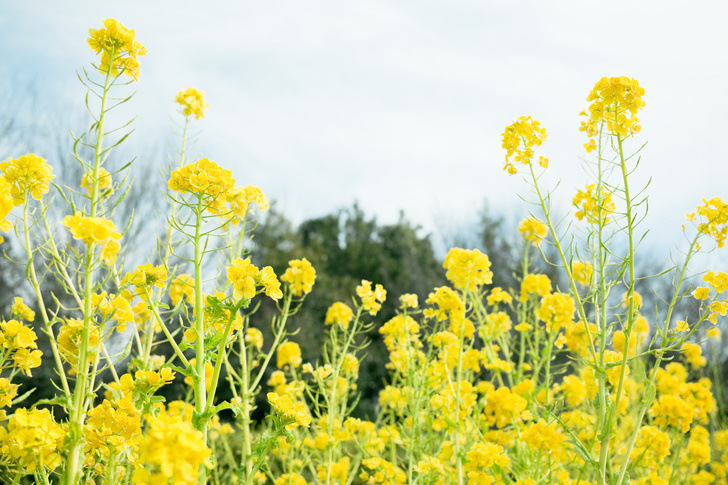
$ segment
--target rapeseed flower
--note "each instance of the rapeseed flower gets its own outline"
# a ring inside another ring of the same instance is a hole
[[[290,284],[294,296],[302,296],[311,292],[316,279],[316,272],[314,268],[306,258],[299,260],[290,260],[289,267],[281,277],[280,280]]]
[[[100,29],[89,29],[89,38],[87,42],[90,48],[97,54],[101,53],[101,60],[99,69],[102,74],[109,74],[116,77],[122,72],[136,81],[139,79],[139,56],[146,55],[148,49],[135,39],[135,31],[127,29],[124,25],[114,19],[109,18],[103,21],[104,27]]]
[[[183,194],[190,193],[197,195],[201,200],[204,211],[223,217],[231,217],[230,211],[226,206],[229,198],[234,194],[235,184],[231,171],[223,168],[206,158],[202,158],[193,163],[187,165],[172,172],[168,185],[169,189]]]
[[[491,263],[487,255],[481,253],[478,249],[468,250],[460,248],[451,248],[444,260],[443,266],[447,271],[446,276],[456,289],[467,291],[476,289],[486,284],[492,283],[492,278],[493,274],[490,270]]]
[[[177,94],[174,100],[180,105],[180,109],[183,116],[190,116],[194,115],[196,119],[204,118],[204,112],[209,106],[204,97],[205,93],[192,87],[188,87]]]
[[[526,242],[531,242],[533,246],[539,246],[548,233],[548,226],[537,219],[532,217],[529,217],[522,220],[519,224],[518,231]]]
[[[606,124],[607,132],[625,138],[640,131],[641,127],[636,114],[646,105],[642,98],[645,91],[639,84],[637,80],[623,77],[604,77],[597,82],[587,98],[591,103],[587,111],[580,113],[588,119],[581,124],[580,131],[584,131],[590,139],[595,138],[599,132],[599,128],[602,123]],[[589,152],[597,147],[596,146],[592,141],[585,146]]]
[[[507,127],[502,135],[502,146],[506,151],[506,162],[504,168],[508,173],[512,175],[518,172],[515,164],[520,163],[526,165],[531,165],[534,155],[534,149],[542,145],[547,138],[546,130],[542,128],[540,122],[529,117],[519,117],[517,121]],[[539,156],[539,164],[545,169],[548,165],[548,159]]]
[[[0,169],[5,179],[11,186],[11,192],[14,201],[14,205],[18,206],[24,203],[27,196],[31,196],[38,201],[49,189],[49,183],[55,177],[50,166],[43,158],[34,154],[27,154],[16,159],[10,158],[6,161],[0,163]]]

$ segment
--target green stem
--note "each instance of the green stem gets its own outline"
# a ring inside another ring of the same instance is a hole
[[[70,441],[65,480],[65,485],[75,485],[78,480],[83,459],[83,425],[85,417],[89,391],[88,385],[90,378],[88,374],[89,361],[89,343],[90,329],[94,319],[92,314],[91,301],[94,283],[94,259],[95,245],[89,243],[83,270],[85,287],[84,292],[83,325],[80,339],[77,375],[72,403],[69,415],[69,431]],[[96,126],[96,141],[95,145],[92,182],[91,203],[89,217],[96,217],[99,194],[99,173],[103,148],[104,126],[107,101],[112,80],[111,68],[106,73],[102,95],[99,120]],[[111,65],[115,57],[115,49],[110,52]]]

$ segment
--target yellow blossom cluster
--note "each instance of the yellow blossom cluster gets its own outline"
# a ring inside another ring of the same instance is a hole
[[[249,258],[244,260],[238,257],[227,270],[227,275],[228,279],[233,285],[233,298],[237,301],[243,299],[252,299],[257,293],[256,286],[262,286],[262,291],[273,300],[281,299],[283,295],[280,289],[280,283],[272,267],[267,266],[259,270],[256,266],[251,263]]]
[[[188,87],[177,94],[175,100],[180,106],[181,112],[183,116],[190,116],[194,115],[196,119],[204,118],[204,112],[209,106],[204,97],[205,93],[192,87]]]
[[[13,186],[6,180],[4,176],[0,176],[0,231],[10,231],[12,228],[12,223],[5,218],[7,217],[15,206],[12,192]],[[4,242],[4,238],[0,236],[0,243]]]
[[[687,219],[693,222],[696,218],[696,213],[701,217],[701,221],[698,225],[698,233],[704,233],[715,239],[718,247],[720,248],[724,247],[726,238],[728,237],[728,203],[723,202],[721,198],[716,197],[709,200],[703,198],[703,205],[697,207],[696,212],[687,214]]]
[[[572,200],[572,204],[578,209],[575,215],[579,222],[586,218],[587,222],[593,224],[599,224],[601,220],[605,224],[610,221],[609,217],[615,210],[615,206],[612,200],[612,194],[602,188],[601,195],[597,192],[595,184],[588,184],[584,190],[579,190]]]
[[[109,74],[115,77],[122,73],[138,82],[139,76],[139,56],[146,55],[147,50],[135,37],[135,31],[128,29],[117,20],[109,18],[103,21],[104,27],[100,29],[89,29],[89,38],[87,42],[90,48],[97,54],[101,53],[99,69],[102,74]]]
[[[29,195],[38,201],[49,189],[49,183],[55,177],[50,166],[43,158],[34,154],[27,154],[16,159],[10,158],[5,161],[0,163],[0,170],[4,178],[11,186],[11,193],[15,207],[23,204]]]
[[[597,82],[587,98],[591,103],[587,111],[580,113],[588,119],[582,122],[580,130],[585,132],[591,141],[585,145],[588,152],[597,148],[594,139],[598,134],[602,123],[606,124],[607,131],[622,138],[639,132],[641,128],[636,113],[646,105],[642,99],[645,91],[639,84],[637,80],[623,77],[604,77]]]
[[[197,195],[199,203],[204,211],[220,216],[229,217],[230,210],[226,206],[229,197],[233,194],[235,187],[235,181],[232,177],[232,171],[222,168],[214,162],[206,158],[202,158],[193,163],[187,165],[172,172],[168,185],[169,189],[184,194],[189,193]]]
[[[112,186],[112,178],[110,173],[102,167],[99,168],[97,188],[104,195],[110,195],[111,191],[109,190]],[[89,194],[92,192],[94,179],[93,178],[93,172],[88,172],[83,175],[80,185],[83,188],[88,188]]]
[[[281,418],[287,429],[291,430],[300,426],[307,427],[311,424],[311,417],[305,406],[302,402],[294,402],[287,396],[281,396],[275,393],[268,393],[267,398],[272,407]]]
[[[278,346],[277,351],[277,367],[282,368],[289,364],[295,368],[300,367],[302,362],[300,346],[294,342],[286,342]]]
[[[361,284],[356,288],[356,292],[362,303],[362,309],[370,314],[370,315],[375,316],[380,309],[382,304],[386,299],[387,292],[381,284],[377,284],[373,290],[372,287],[372,283],[367,280],[362,280]]]
[[[228,201],[233,216],[233,223],[237,224],[241,221],[245,220],[252,209],[256,206],[261,213],[269,210],[269,202],[267,198],[263,193],[260,188],[250,185],[243,187],[237,187],[231,190],[228,196]]]
[[[0,369],[4,368],[7,362],[12,361],[12,365],[21,370],[26,376],[31,376],[31,369],[39,367],[41,363],[42,351],[37,349],[37,336],[33,330],[16,320],[0,321],[0,345],[2,345],[0,352],[2,359],[0,359]]]
[[[354,312],[349,306],[342,302],[334,302],[328,309],[326,313],[325,320],[325,325],[338,325],[343,329],[347,329],[354,316]]]
[[[62,426],[56,422],[48,409],[32,409],[18,408],[9,419],[6,427],[0,426],[0,456],[16,464],[27,472],[32,473],[39,467],[46,467],[51,470],[55,469],[62,463],[63,457],[64,441],[66,433]]]
[[[534,149],[542,145],[547,138],[546,129],[542,128],[540,122],[531,118],[521,116],[512,124],[507,126],[502,136],[502,146],[506,151],[506,160],[504,168],[511,175],[516,174],[518,171],[515,165],[519,163],[526,165],[530,165],[534,157]],[[540,166],[544,168],[548,167],[548,159],[541,156],[538,160]]]
[[[64,359],[71,365],[71,373],[74,374],[78,372],[78,359],[80,352],[82,341],[82,335],[84,331],[84,323],[81,319],[68,318],[58,332],[57,339],[59,350]],[[87,349],[92,355],[98,350],[97,347],[100,341],[100,337],[98,325],[90,324],[87,331],[88,345]],[[90,365],[91,361],[86,363]]]
[[[174,485],[192,485],[197,483],[198,470],[200,466],[207,461],[211,454],[211,450],[206,446],[202,432],[194,428],[190,422],[177,412],[173,411],[171,407],[167,410],[159,409],[157,415],[151,414],[146,416],[147,429],[139,448],[139,465],[135,470],[133,476],[134,483],[149,485],[162,483]]]
[[[300,260],[290,260],[289,267],[281,277],[280,280],[290,284],[294,296],[302,296],[311,292],[316,278],[316,272],[313,266],[305,257]]]
[[[548,233],[548,226],[537,219],[533,217],[529,217],[522,220],[519,224],[518,231],[526,242],[531,242],[533,246],[539,246]]]
[[[456,289],[468,291],[477,289],[484,285],[492,283],[492,278],[493,274],[490,270],[491,263],[487,255],[481,253],[478,249],[468,250],[460,248],[452,248],[447,254],[444,261],[443,266],[447,271],[446,276]]]
[[[88,217],[78,213],[72,216],[65,216],[63,220],[63,225],[67,227],[73,237],[80,240],[87,245],[102,245],[101,252],[101,258],[107,264],[113,264],[116,260],[120,247],[118,240],[121,239],[121,234],[118,233],[113,222],[103,217]]]

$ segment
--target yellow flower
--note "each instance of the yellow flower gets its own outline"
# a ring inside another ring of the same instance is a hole
[[[285,473],[275,480],[274,485],[307,485],[307,481],[301,476],[295,473]]]
[[[572,321],[572,317],[575,310],[575,304],[573,298],[567,294],[559,293],[553,293],[542,298],[541,306],[536,311],[536,316],[547,324],[548,331],[556,331],[560,328],[565,326]]]
[[[172,409],[172,402],[167,411],[162,409],[157,416],[150,414],[146,415],[146,432],[139,448],[139,465],[134,471],[133,482],[150,485],[162,483],[176,485],[192,485],[196,483],[200,466],[207,461],[211,454],[211,450],[206,446],[202,432],[195,429],[190,422],[177,412]]]
[[[30,322],[34,321],[35,317],[35,313],[24,303],[22,297],[15,297],[14,302],[11,308],[12,314],[20,320],[25,320]]]
[[[121,72],[137,81],[139,76],[139,56],[147,54],[147,49],[135,39],[135,31],[127,29],[124,25],[114,19],[103,20],[104,28],[100,29],[89,29],[90,38],[86,41],[90,48],[97,54],[101,53],[101,62],[98,68],[102,74],[110,73],[114,77],[118,76]]]
[[[547,138],[546,130],[541,127],[540,123],[529,116],[527,117],[519,117],[517,121],[507,127],[502,135],[502,146],[506,151],[506,162],[504,168],[508,173],[512,175],[517,173],[517,169],[514,164],[521,163],[525,165],[531,165],[534,155],[534,148],[541,146]],[[548,163],[547,159],[540,157],[539,164],[545,168]]]
[[[363,310],[369,312],[372,316],[376,315],[380,308],[382,303],[386,300],[387,293],[380,283],[376,285],[375,289],[371,288],[372,283],[366,280],[362,280],[361,284],[355,289],[362,302],[362,306]]]
[[[117,232],[113,222],[102,217],[87,217],[77,213],[73,216],[66,216],[63,220],[63,225],[66,226],[71,233],[74,239],[78,239],[88,245],[95,244],[102,244],[110,240],[119,240],[122,236]]]
[[[579,261],[573,261],[571,268],[573,277],[576,282],[580,284],[585,286],[589,286],[592,278],[593,272],[593,267],[588,263],[583,263]]]
[[[308,427],[311,422],[311,417],[306,409],[304,404],[300,402],[293,403],[291,399],[286,395],[281,396],[275,393],[268,393],[267,396],[269,402],[278,415],[280,415],[284,422],[287,422],[286,429],[292,430],[299,426],[303,426]]]
[[[230,211],[226,206],[228,199],[234,192],[235,180],[231,177],[232,171],[223,168],[206,158],[202,158],[193,163],[187,165],[172,172],[168,185],[169,189],[183,194],[190,193],[197,195],[201,200],[205,211],[219,216],[230,217]]]
[[[415,294],[408,293],[400,296],[401,309],[411,308],[414,309],[418,307],[418,296]]]
[[[718,327],[713,327],[706,330],[706,337],[709,339],[713,339],[719,342],[721,341],[721,331]]]
[[[175,278],[170,286],[169,292],[172,305],[176,306],[184,298],[190,303],[194,301],[195,296],[194,278],[190,275],[184,274]]]
[[[295,368],[300,367],[302,362],[300,346],[294,342],[286,342],[278,346],[277,353],[277,367],[282,368],[289,364]]]
[[[552,288],[550,280],[547,275],[533,274],[526,275],[521,284],[520,301],[524,302],[528,299],[530,295],[535,293],[539,296],[543,297],[549,294]]]
[[[23,204],[27,196],[29,195],[38,200],[49,190],[49,183],[55,177],[51,168],[43,158],[33,154],[28,154],[15,159],[10,158],[6,161],[0,163],[0,170],[8,183],[11,184],[11,192],[16,206]]]
[[[597,136],[600,124],[605,123],[608,132],[614,135],[618,135],[623,138],[639,132],[641,128],[636,113],[646,105],[642,99],[645,91],[639,85],[638,80],[623,77],[604,77],[597,82],[586,100],[592,102],[588,109],[588,113],[581,112],[588,119],[581,124],[580,130],[585,132],[591,140]],[[590,141],[587,151],[596,148]]]
[[[468,250],[460,248],[451,248],[444,260],[443,266],[447,271],[446,276],[456,289],[465,290],[469,290],[478,288],[483,285],[492,283],[492,278],[493,274],[490,270],[491,264],[487,255],[481,253],[478,249]]]
[[[573,199],[572,203],[578,209],[575,215],[579,222],[586,217],[588,223],[598,224],[600,220],[600,215],[603,223],[607,223],[609,219],[608,215],[614,212],[615,206],[612,200],[612,194],[602,189],[601,198],[601,205],[599,200],[600,196],[596,191],[595,184],[588,184],[584,190],[579,190]]]
[[[20,386],[16,384],[12,384],[7,378],[0,378],[0,407],[8,407],[12,405],[12,400],[18,395],[17,390]]]
[[[716,197],[709,200],[703,199],[704,205],[697,207],[696,211],[703,219],[698,226],[698,233],[704,233],[715,239],[718,247],[721,248],[725,245],[725,240],[728,236],[728,203],[723,202],[720,198]]]
[[[180,106],[181,112],[184,116],[189,116],[194,115],[196,119],[204,118],[204,112],[209,106],[209,105],[204,98],[205,93],[192,87],[188,87],[176,95],[175,100]]]
[[[63,442],[66,434],[62,426],[54,421],[53,417],[48,409],[34,409],[29,411],[24,408],[18,408],[8,421],[7,428],[0,436],[0,448],[5,458],[17,464],[29,473],[33,473],[38,467],[45,466],[52,470],[58,467],[62,462]]]
[[[548,233],[548,229],[547,225],[539,221],[536,218],[530,217],[521,221],[518,227],[519,232],[525,241],[531,242],[533,246],[539,246]]]
[[[8,182],[4,176],[0,176],[0,231],[10,231],[12,228],[12,222],[5,220],[5,219],[15,206],[14,199],[12,194],[13,186]],[[0,243],[4,242],[4,238],[0,237]]]
[[[112,181],[111,174],[107,170],[102,167],[99,168],[98,187],[99,193],[103,194],[105,190],[110,188],[112,185]],[[93,172],[89,172],[84,174],[81,181],[81,187],[84,188],[88,187],[89,194],[91,194],[93,189]],[[104,195],[110,195],[111,191],[107,191]]]
[[[259,188],[251,185],[232,189],[228,196],[228,202],[234,216],[233,223],[236,224],[245,219],[255,205],[261,213],[269,210],[269,202],[267,198]]]
[[[335,302],[328,308],[325,318],[325,325],[338,325],[345,329],[346,329],[353,318],[354,314],[352,309],[347,304],[340,302]]]
[[[282,281],[290,284],[294,296],[301,296],[310,293],[314,284],[316,278],[316,274],[315,270],[311,264],[305,257],[300,260],[290,260],[289,267],[285,272],[280,279]]]
[[[566,438],[556,427],[553,423],[549,425],[542,418],[536,423],[529,426],[522,432],[519,441],[523,442],[533,450],[559,457],[564,453],[563,444]]]
[[[690,342],[685,342],[681,349],[689,363],[695,368],[699,368],[706,365],[706,359],[702,355],[702,349],[700,345]]]
[[[60,353],[67,360],[71,366],[71,374],[77,373],[78,359],[80,351],[80,347],[84,325],[83,321],[79,319],[66,319],[66,322],[60,329],[57,336],[57,340]],[[96,325],[91,324],[88,331],[88,347],[92,355],[98,350],[96,348],[99,342],[99,331]],[[90,365],[93,358],[86,362]]]

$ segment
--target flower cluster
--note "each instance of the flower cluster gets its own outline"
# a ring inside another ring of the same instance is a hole
[[[10,158],[6,161],[0,163],[0,170],[4,178],[11,186],[11,192],[15,205],[18,206],[24,203],[27,196],[31,196],[38,201],[49,189],[49,183],[55,177],[50,166],[43,158],[33,154],[28,154],[15,159]]]
[[[377,314],[381,307],[381,305],[386,299],[387,292],[381,284],[377,284],[373,290],[372,287],[372,283],[367,280],[362,280],[361,284],[356,289],[357,296],[361,299],[363,311],[369,312],[369,314],[373,316]]]
[[[226,206],[229,197],[233,194],[235,181],[232,177],[232,171],[222,168],[214,162],[206,158],[202,158],[193,163],[187,165],[172,172],[168,185],[169,189],[183,194],[190,193],[197,195],[204,210],[215,215],[229,217],[229,211]]]
[[[548,226],[535,218],[530,217],[521,221],[518,227],[518,231],[526,242],[531,242],[533,246],[539,246],[544,238],[547,236],[548,230]]]
[[[325,318],[325,325],[339,325],[341,328],[346,329],[350,323],[354,316],[353,310],[349,306],[342,302],[334,302],[328,309]]]
[[[316,278],[316,273],[314,268],[305,257],[300,260],[290,260],[289,267],[281,277],[280,280],[290,284],[294,296],[302,296],[311,292],[314,283]]]
[[[205,93],[192,87],[188,87],[177,94],[175,100],[180,106],[182,115],[186,117],[194,115],[196,119],[202,118],[206,109],[210,107],[204,98]]]
[[[696,212],[702,219],[698,226],[698,233],[704,233],[715,239],[718,247],[721,248],[725,245],[725,241],[728,236],[728,204],[716,197],[709,200],[703,199],[703,206],[698,206],[695,213],[687,214],[687,219],[692,221],[696,219]]]
[[[311,417],[303,403],[299,402],[294,403],[288,396],[281,396],[275,393],[268,393],[267,398],[272,407],[282,420],[287,429],[291,430],[300,426],[307,427],[311,424]]]
[[[646,105],[642,99],[645,92],[639,85],[638,80],[623,77],[604,77],[597,82],[587,98],[587,101],[591,102],[587,112],[582,112],[582,116],[587,116],[587,120],[582,122],[580,130],[585,132],[591,140],[585,146],[588,152],[596,149],[595,138],[599,132],[601,123],[606,124],[607,131],[622,138],[639,132],[641,128],[636,113]]]
[[[490,270],[491,263],[487,255],[481,253],[478,249],[468,250],[460,248],[451,248],[444,260],[443,266],[447,271],[446,277],[453,285],[457,289],[466,291],[475,290],[484,285],[492,283],[492,278],[493,274]]]
[[[147,50],[135,37],[135,31],[128,29],[117,20],[109,18],[103,21],[104,27],[100,29],[89,29],[89,37],[87,41],[90,48],[97,54],[101,53],[101,61],[98,70],[103,74],[109,74],[115,77],[122,73],[138,82],[139,76],[139,56],[146,55]]]
[[[547,138],[546,129],[542,128],[540,122],[529,117],[519,117],[517,121],[507,127],[502,135],[502,146],[506,151],[506,160],[504,168],[511,175],[516,174],[518,171],[514,164],[520,163],[525,165],[529,165],[533,162],[535,148],[541,146]],[[538,161],[540,166],[544,168],[548,167],[548,159],[540,155]]]
[[[283,295],[280,289],[280,283],[271,266],[267,266],[259,270],[256,266],[250,263],[250,259],[244,259],[239,258],[234,261],[227,271],[228,280],[233,284],[233,298],[237,301],[243,299],[251,299],[256,295],[258,286],[262,286],[262,291],[273,300],[281,299]]]
[[[19,369],[27,376],[31,376],[31,369],[39,367],[41,363],[42,351],[36,350],[38,347],[36,342],[37,336],[33,330],[25,326],[21,322],[14,320],[0,322],[0,343],[2,347],[0,350],[0,370],[5,367],[5,362],[12,360],[13,366]]]
[[[38,409],[28,410],[24,408],[18,408],[8,421],[7,427],[0,427],[0,455],[15,463],[31,474],[39,467],[47,467],[52,471],[62,463],[63,443],[66,433],[62,426],[56,422],[48,409]]]
[[[102,245],[101,252],[101,258],[107,264],[114,264],[121,246],[118,242],[121,238],[121,234],[118,233],[113,222],[103,217],[87,217],[77,213],[75,215],[63,217],[63,225],[67,227],[73,237],[80,240],[87,245]]]
[[[199,467],[208,460],[212,451],[206,446],[202,432],[196,430],[185,416],[173,411],[170,404],[170,409],[166,410],[161,409],[157,415],[150,414],[146,416],[147,428],[144,439],[140,445],[139,460],[140,466],[135,469],[133,477],[134,483],[151,485],[161,483],[179,485],[192,485],[197,483],[197,479]]]
[[[579,190],[572,200],[572,204],[578,209],[575,216],[580,221],[586,218],[587,222],[594,224],[599,224],[600,220],[606,223],[609,221],[609,215],[613,213],[615,208],[611,193],[603,189],[600,194],[597,192],[595,184],[588,184],[584,190]]]

